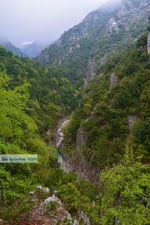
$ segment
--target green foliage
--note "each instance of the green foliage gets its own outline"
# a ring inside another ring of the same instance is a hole
[[[62,185],[59,191],[59,195],[63,202],[65,202],[66,206],[69,210],[70,212],[74,212],[78,210],[80,207],[80,193],[77,189],[77,188],[74,184],[70,183]]]
[[[29,200],[28,197],[29,192],[32,188],[32,180],[30,179],[23,180],[16,176],[13,176],[3,168],[1,166],[0,171],[0,183],[1,187],[0,192],[0,216],[5,219],[13,221],[19,219],[19,214],[24,212],[30,209],[31,205]]]
[[[27,112],[32,116],[42,134],[50,128],[54,128],[58,120],[62,115],[62,114],[66,114],[73,110],[77,103],[79,82],[78,79],[74,79],[74,71],[63,66],[44,68],[40,66],[34,62],[26,58],[20,58],[16,56],[4,49],[5,48],[0,47],[0,70],[4,72],[9,75],[10,82],[9,83],[9,87],[12,89],[17,86],[19,86],[23,83],[27,83],[29,87],[29,99],[28,104],[26,108]]]
[[[58,190],[57,195],[65,205],[68,210],[75,215],[78,210],[83,211],[89,218],[92,224],[100,225],[109,224],[114,224],[115,222],[119,224],[142,225],[148,225],[149,221],[150,205],[149,207],[150,179],[149,172],[150,169],[148,165],[143,165],[140,163],[130,160],[127,154],[122,161],[117,165],[115,165],[111,168],[107,168],[102,171],[100,175],[100,183],[92,184],[88,181],[78,178],[73,174],[66,174],[60,170],[54,170],[54,172],[49,180],[47,186],[52,187],[53,185],[53,190]]]
[[[150,113],[149,100],[150,96],[149,89],[149,67],[147,67],[149,60],[147,52],[147,35],[143,35],[131,49],[131,50],[125,52],[118,57],[109,60],[108,63],[99,70],[100,76],[96,76],[93,81],[88,84],[84,91],[83,97],[79,107],[74,113],[66,131],[65,146],[65,151],[69,153],[71,158],[73,154],[73,161],[78,160],[75,156],[77,137],[78,130],[81,126],[84,131],[87,140],[83,150],[81,145],[80,150],[88,162],[90,161],[95,168],[99,168],[99,170],[117,163],[121,160],[125,153],[129,138],[130,140],[130,148],[132,148],[134,157],[138,157],[142,158],[143,162],[149,162],[149,150],[150,146],[149,129],[149,111]],[[111,78],[112,74],[117,77],[117,82],[113,86]]]
[[[145,224],[145,225],[149,223],[149,215],[150,211],[149,206],[150,181],[149,172],[149,167],[139,163],[129,162],[127,163],[123,163],[103,172],[101,175],[100,198],[100,203],[99,208],[101,217],[99,224],[113,224],[115,220],[122,224],[136,225]]]
[[[48,148],[39,135],[37,126],[33,119],[27,113],[26,109],[28,104],[29,98],[29,92],[27,83],[10,89],[9,84],[10,80],[8,76],[1,72],[0,73],[0,104],[1,108],[0,113],[0,153],[3,154],[38,154],[39,158],[39,163],[34,165],[24,164],[0,164],[0,187],[1,185],[0,194],[0,217],[13,221],[17,221],[20,213],[24,213],[25,211],[30,209],[31,204],[29,200],[29,192],[31,189],[34,182],[34,186],[39,179],[38,176],[42,173],[44,174],[40,176],[41,179],[47,176],[46,171],[46,167],[48,171],[47,156]]]
[[[79,158],[83,158],[100,172],[100,185],[97,184],[93,187],[81,181],[79,186],[76,181],[73,183],[77,188],[81,196],[81,200],[78,205],[88,216],[93,224],[97,224],[101,225],[106,224],[133,224],[149,225],[149,198],[150,188],[149,165],[150,157],[149,153],[150,145],[150,131],[149,127],[150,123],[149,118],[150,107],[149,102],[150,97],[149,62],[149,58],[147,52],[147,35],[143,35],[130,50],[111,59],[99,69],[100,76],[98,75],[88,84],[84,90],[83,96],[79,106],[73,114],[70,122],[65,131],[65,150],[73,162],[78,162]],[[84,137],[79,137],[85,140],[84,146],[81,145],[77,147],[79,129],[83,128]],[[113,86],[112,81],[112,74],[117,77],[117,81]],[[83,192],[85,185],[87,189]],[[65,192],[68,187],[65,186]],[[92,189],[93,195],[90,194]],[[78,156],[76,153],[78,150]]]
[[[54,210],[56,210],[58,206],[58,202],[56,201],[52,201],[47,204],[49,205],[46,205],[46,208],[47,212],[51,212],[52,213],[56,211]]]
[[[107,36],[102,35],[104,26],[114,14],[109,12],[103,19],[99,21],[93,26],[92,20],[88,21],[90,25],[91,34],[74,43],[75,50],[68,56],[67,52],[70,47],[70,34],[82,35],[83,24],[64,34],[62,40],[62,49],[56,43],[49,48],[50,63],[54,64],[61,60],[61,56],[65,54],[64,63],[68,66],[56,66],[42,67],[27,58],[21,59],[1,47],[0,48],[0,154],[15,154],[37,153],[39,157],[39,163],[35,165],[23,164],[8,164],[0,166],[0,217],[5,219],[12,223],[19,223],[19,216],[30,209],[32,205],[29,199],[29,191],[34,189],[36,184],[39,183],[50,188],[51,193],[56,193],[68,210],[76,216],[78,210],[85,212],[93,224],[104,225],[102,224],[149,225],[149,195],[150,191],[149,170],[147,163],[149,163],[150,133],[149,107],[150,94],[149,72],[150,68],[149,57],[147,53],[147,35],[143,35],[130,50],[110,59],[108,63],[98,68],[99,74],[85,87],[78,106],[72,115],[71,120],[65,131],[65,150],[72,161],[77,162],[80,156],[100,172],[100,183],[93,184],[86,180],[80,178],[74,173],[67,174],[59,168],[57,160],[59,152],[47,146],[39,134],[44,135],[49,128],[53,138],[53,131],[59,119],[65,116],[75,108],[79,99],[79,91],[83,81],[82,76],[86,72],[89,54],[97,61],[105,55],[106,51],[111,53],[111,50],[118,50],[124,47],[122,42],[129,35],[122,26],[117,36],[114,31]],[[77,155],[76,147],[79,128],[83,131],[84,146],[79,146]],[[143,28],[134,28],[132,34],[134,39]],[[51,204],[48,209],[55,211],[57,205]],[[116,76],[117,80],[115,84],[112,83],[112,73]],[[39,194],[43,201],[44,195]],[[133,1],[134,5],[138,3]]]
[[[14,55],[0,46],[0,104],[1,108],[0,113],[0,153],[5,154],[24,154],[28,153],[33,154],[38,154],[39,161],[37,165],[21,164],[6,164],[1,166],[4,171],[9,174],[9,181],[14,185],[18,185],[13,192],[12,185],[4,185],[1,194],[1,202],[0,217],[4,218],[11,221],[16,221],[19,216],[23,211],[25,205],[27,210],[31,205],[28,200],[29,190],[27,187],[28,183],[22,181],[24,180],[29,180],[29,182],[34,184],[39,183],[44,184],[49,176],[50,172],[50,168],[58,168],[59,166],[56,159],[52,156],[49,157],[50,153],[50,150],[40,137],[39,133],[44,136],[48,129],[52,130],[55,128],[58,121],[64,114],[68,114],[76,105],[78,94],[77,89],[79,85],[77,80],[74,80],[73,76],[74,72],[66,67],[53,67],[45,68],[41,67],[34,62],[26,58],[20,58]],[[18,186],[20,181],[24,186],[24,192],[20,193],[21,186]],[[53,134],[51,131],[51,136],[53,139]],[[3,189],[7,188],[7,192]],[[14,183],[16,180],[18,183]],[[15,210],[12,210],[14,206]]]
[[[144,156],[144,160],[145,162],[149,162],[150,156],[150,150],[149,152],[150,146],[150,141],[149,143],[150,137],[150,120],[149,118],[145,118],[147,119],[138,122],[134,128],[134,140],[136,144],[136,149],[139,150],[141,148],[140,154],[141,152],[143,158],[143,154]],[[139,153],[134,153],[137,154]]]

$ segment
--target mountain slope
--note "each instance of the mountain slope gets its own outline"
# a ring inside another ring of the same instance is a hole
[[[50,128],[55,127],[58,119],[63,114],[70,112],[75,107],[77,99],[77,94],[78,92],[75,87],[77,82],[72,78],[74,75],[73,71],[72,71],[66,67],[60,67],[62,66],[56,67],[44,68],[37,64],[33,61],[27,58],[20,58],[14,55],[10,52],[0,46],[0,70],[6,72],[11,78],[10,83],[10,87],[14,87],[21,84],[25,82],[29,83],[30,89],[31,99],[29,109],[31,110],[30,114],[31,113],[36,121],[39,128],[41,132],[45,132]]]
[[[76,168],[82,166],[90,172],[91,168],[86,166],[93,165],[99,173],[99,169],[105,168],[100,175],[100,181],[95,184],[72,173],[67,174],[60,169],[56,158],[51,157],[52,149],[47,147],[39,135],[36,118],[54,128],[53,124],[59,119],[61,106],[65,104],[69,106],[74,100],[71,83],[66,78],[72,75],[66,68],[43,68],[28,59],[21,59],[0,47],[0,69],[4,73],[0,72],[0,102],[1,106],[0,117],[0,141],[1,153],[39,154],[39,163],[35,165],[19,164],[15,165],[8,164],[0,166],[0,180],[1,184],[0,195],[0,223],[5,224],[31,224],[35,222],[42,223],[50,217],[46,224],[51,223],[51,219],[55,219],[54,224],[74,224],[67,218],[62,221],[61,215],[66,208],[75,219],[80,219],[81,224],[85,223],[98,225],[107,224],[120,224],[145,225],[149,224],[149,166],[139,163],[141,157],[144,163],[148,163],[149,137],[149,72],[150,68],[149,57],[147,53],[147,35],[144,35],[131,50],[116,58],[111,59],[107,64],[100,68],[100,74],[85,88],[84,97],[71,120],[64,149],[73,163],[77,162]],[[43,203],[47,199],[57,198],[53,194],[54,192],[63,203],[64,207],[59,207],[60,202],[50,202],[46,207]],[[49,188],[47,194],[47,188],[40,187],[36,188],[39,183]],[[126,155],[123,147],[126,143]],[[33,212],[33,220],[29,217]],[[9,75],[4,74],[5,70]]]
[[[16,55],[20,57],[24,57],[25,55],[20,49],[15,46],[10,42],[6,41],[0,41],[0,45],[1,45],[6,48],[6,49],[10,51]]]
[[[34,58],[38,56],[43,48],[37,41],[32,41],[34,42],[30,42],[24,43],[21,45],[19,47],[24,54],[30,58]]]
[[[77,171],[84,171],[88,174],[92,168],[95,168],[95,174],[105,168],[113,165],[119,163],[127,152],[131,158],[142,160],[142,162],[147,163],[150,161],[149,148],[150,150],[150,140],[149,136],[150,132],[150,119],[149,115],[150,109],[149,105],[150,93],[149,94],[150,86],[150,65],[149,56],[147,52],[147,34],[144,34],[131,49],[131,50],[112,58],[104,65],[100,68],[99,73],[87,86],[84,91],[82,99],[79,106],[73,115],[69,126],[66,132],[64,154],[68,154]]]
[[[17,164],[6,164],[0,163],[0,224],[25,224],[19,221],[22,219],[22,215],[26,214],[34,204],[29,195],[29,192],[35,188],[37,184],[45,185],[44,182],[51,177],[50,173],[52,173],[52,166],[56,164],[58,168],[57,162],[52,155],[53,148],[47,145],[54,137],[55,129],[59,120],[72,111],[76,104],[78,92],[75,87],[75,83],[69,77],[74,73],[66,67],[58,67],[44,68],[27,58],[20,58],[0,46],[0,104],[1,108],[0,113],[0,154],[38,154],[38,163],[32,164],[25,163]],[[3,223],[4,220],[8,221]]]
[[[141,33],[146,29],[147,19],[149,14],[150,6],[150,2],[147,0],[129,0],[121,2],[123,3],[119,4],[113,4],[113,6],[106,6],[92,12],[79,24],[63,34],[58,41],[45,50],[44,49],[37,59],[41,64],[49,65],[50,64],[65,64],[74,69],[81,74],[83,78],[87,81],[96,73],[98,65],[100,65],[106,62],[107,57],[116,52],[122,51],[122,49],[127,48],[134,40],[138,38]]]

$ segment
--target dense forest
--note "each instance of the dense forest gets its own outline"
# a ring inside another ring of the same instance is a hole
[[[26,58],[20,58],[14,55],[10,52],[1,47],[0,50],[0,67],[1,71],[7,74],[11,78],[8,85],[11,90],[15,87],[24,83],[28,86],[29,98],[27,110],[32,116],[37,123],[40,130],[43,131],[51,127],[55,126],[57,121],[61,114],[69,112],[75,107],[78,94],[79,82],[74,79],[74,71],[71,70],[64,66],[55,66],[47,68],[42,67],[37,64],[33,61]]]
[[[1,200],[0,215],[3,217],[8,219],[10,217],[12,221],[22,211],[29,208],[28,200],[29,190],[31,190],[36,183],[43,182],[49,175],[49,171],[50,167],[48,161],[51,154],[51,149],[46,143],[48,138],[46,134],[47,130],[50,129],[50,134],[49,139],[53,139],[53,133],[58,121],[63,115],[67,115],[75,107],[78,96],[78,83],[69,77],[74,73],[65,67],[43,68],[27,58],[20,58],[14,55],[0,46],[0,104],[1,108],[0,113],[0,144],[1,154],[39,154],[39,164],[30,166],[21,164],[19,165],[10,164],[0,165]]]
[[[147,16],[149,1],[129,0],[120,8],[114,8],[108,11],[94,11],[81,23],[62,35],[60,40],[41,53],[38,58],[32,60],[25,57],[20,57],[0,46],[0,154],[38,154],[38,163],[31,164],[25,163],[0,163],[0,225],[38,225],[42,224],[47,225],[145,225],[149,225],[150,215],[150,127],[150,57],[149,53],[150,45],[150,26],[147,30],[149,18],[145,21],[142,16]],[[56,146],[56,135],[62,121],[67,118],[68,122],[62,129],[64,135],[62,145]],[[121,23],[117,30],[108,30],[112,16]],[[131,20],[135,10],[137,16],[137,10],[141,10],[138,18],[137,27],[134,27],[135,23]],[[40,222],[30,216],[32,211],[36,218],[43,209]],[[118,15],[119,10],[126,10],[122,21]],[[69,169],[62,168],[59,158],[60,156]],[[56,201],[50,201],[46,206],[44,202],[50,196]],[[52,61],[44,62],[47,53]],[[86,29],[88,36],[82,36]],[[100,18],[104,19],[98,27]],[[63,220],[59,217],[65,212]],[[126,44],[127,37],[131,40]],[[44,223],[44,216],[48,221]],[[124,35],[126,28],[128,32]],[[124,27],[120,26],[123,22]]]
[[[147,35],[145,33],[131,49],[120,56],[110,59],[107,64],[99,68],[99,73],[104,75],[97,75],[91,83],[85,88],[82,101],[80,99],[80,105],[71,117],[71,121],[65,132],[66,134],[64,151],[69,155],[70,160],[74,163],[80,159],[85,158],[89,164],[98,169],[98,173],[100,173],[100,182],[92,183],[86,179],[78,178],[75,173],[66,174],[60,169],[52,153],[54,149],[46,145],[40,135],[43,130],[49,127],[53,127],[62,113],[66,113],[75,107],[75,99],[77,100],[77,92],[70,80],[65,68],[55,68],[45,69],[26,59],[20,59],[1,47],[1,87],[0,91],[1,95],[0,102],[1,100],[1,128],[0,132],[1,140],[1,153],[6,154],[17,153],[37,153],[41,156],[38,165],[13,165],[9,164],[1,165],[0,173],[1,189],[1,208],[0,213],[1,217],[11,221],[18,221],[20,213],[27,213],[32,206],[29,196],[29,191],[33,190],[36,184],[40,183],[49,187],[52,193],[57,189],[58,195],[72,215],[76,215],[79,209],[85,211],[93,224],[113,224],[114,218],[120,221],[121,224],[148,224],[149,180],[149,168],[147,164],[149,161],[149,97],[149,57],[147,53]],[[76,137],[79,127],[83,129],[87,141],[83,145],[79,146],[80,150],[76,148]],[[63,103],[63,107],[59,108],[59,99],[66,91],[68,98]],[[57,90],[51,79],[58,82],[57,79],[61,79],[60,83],[63,89],[63,94],[61,88]],[[46,116],[55,114],[55,117],[50,116],[50,120],[43,120]],[[55,98],[52,98],[53,88],[55,91]],[[49,84],[45,78],[50,74],[49,79]],[[30,63],[30,71],[26,68]],[[24,77],[20,76],[23,70]],[[115,78],[112,82],[112,73]],[[57,71],[58,78],[55,76]],[[62,75],[60,78],[59,71]],[[130,62],[134,59],[134,63]],[[51,85],[51,89],[47,88]],[[44,107],[48,107],[46,111]],[[130,123],[129,118],[132,118]]]
[[[149,57],[147,53],[147,34],[144,34],[130,50],[110,59],[107,64],[99,68],[99,73],[89,85],[85,88],[80,106],[76,110],[71,117],[71,121],[66,130],[66,134],[64,151],[69,155],[69,159],[78,172],[78,166],[90,168],[95,168],[95,175],[100,173],[100,186],[98,186],[100,201],[97,206],[100,207],[100,216],[98,224],[113,224],[113,216],[117,215],[121,224],[148,224],[149,190],[149,169],[148,165],[150,161],[149,148],[150,150],[150,119],[149,115],[150,109],[149,100],[150,100]],[[91,211],[96,212],[96,210]]]
[[[149,92],[150,87],[149,78],[149,66],[150,68],[149,56],[147,53],[147,34],[144,34],[130,50],[109,60],[106,64],[99,68],[99,75],[95,76],[94,80],[85,88],[82,101],[80,101],[80,105],[72,116],[66,140],[66,148],[68,153],[74,149],[76,149],[77,141],[76,139],[78,131],[82,129],[83,140],[78,147],[81,148],[84,155],[87,161],[91,161],[92,165],[101,170],[107,166],[110,166],[120,161],[125,153],[125,150],[132,151],[133,157],[139,158],[144,162],[148,163],[150,159],[149,150],[150,146],[149,137],[149,97],[150,99]]]

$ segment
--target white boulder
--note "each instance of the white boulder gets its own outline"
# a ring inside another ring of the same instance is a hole
[[[51,202],[59,202],[57,203],[61,204],[60,200],[54,195],[52,195],[52,196],[45,199],[44,204],[45,205],[49,204]]]

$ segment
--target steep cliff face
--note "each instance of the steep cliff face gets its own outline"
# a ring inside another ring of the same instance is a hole
[[[84,179],[89,180],[95,183],[98,182],[99,178],[97,175],[98,171],[97,171],[93,168],[89,162],[87,162],[83,154],[81,154],[81,149],[82,149],[86,146],[87,138],[85,130],[82,127],[82,126],[77,130],[76,147],[77,150],[75,156],[76,154],[76,157],[69,157],[69,156],[64,150],[64,134],[63,129],[68,125],[69,121],[69,120],[65,118],[58,123],[58,128],[56,131],[55,140],[55,144],[54,142],[55,147],[59,149],[58,162],[60,166],[61,169],[67,173],[74,172],[76,172],[77,173],[79,177]]]
[[[144,34],[131,48],[131,49],[112,59],[105,65],[100,68],[100,75],[95,76],[93,80],[85,88],[82,100],[79,107],[74,114],[67,131],[65,139],[65,146],[64,150],[68,153],[70,157],[78,166],[81,174],[92,175],[96,178],[95,174],[103,169],[119,162],[125,155],[127,150],[132,152],[135,158],[137,157],[141,158],[143,162],[149,162],[150,158],[149,151],[150,142],[149,141],[149,115],[148,111],[150,110],[148,101],[150,97],[149,88],[150,83],[149,74],[150,63],[149,58],[149,34]],[[92,173],[92,168],[95,168],[94,173]]]
[[[150,4],[149,0],[125,0],[120,3],[111,5],[106,5],[106,6],[92,12],[79,24],[75,26],[61,36],[60,39],[48,48],[43,51],[38,57],[37,60],[42,64],[63,64],[67,65],[71,67],[78,73],[82,76],[86,83],[96,74],[96,70],[98,66],[106,62],[108,56],[110,56],[114,53],[122,50],[130,45],[146,28],[150,8]]]

